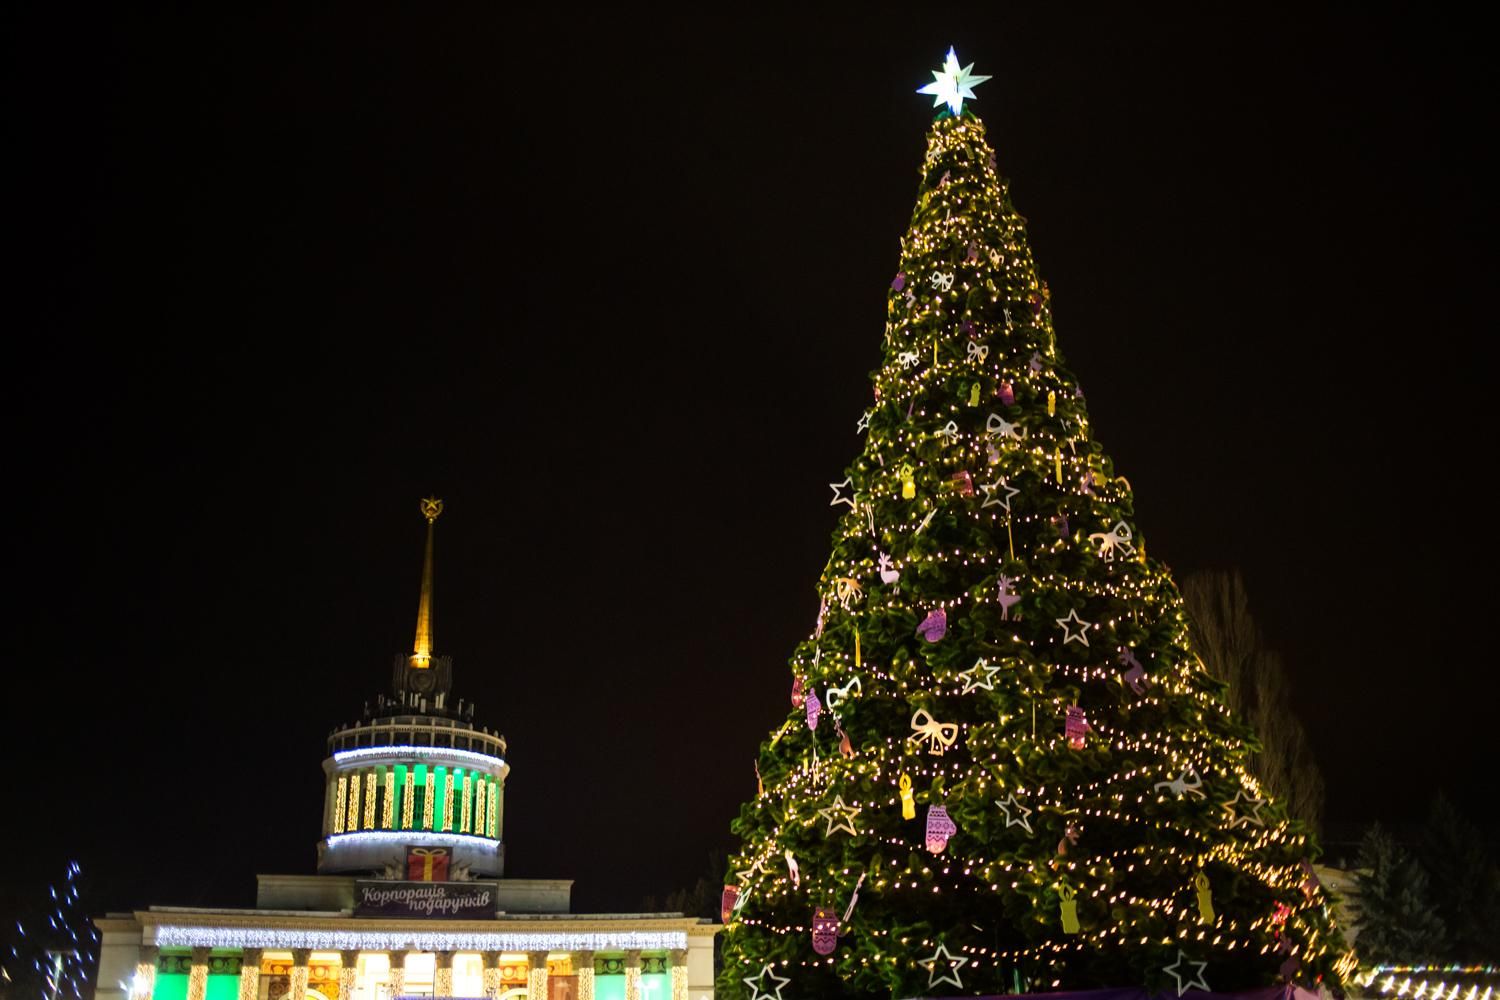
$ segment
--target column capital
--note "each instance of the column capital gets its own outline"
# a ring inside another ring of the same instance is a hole
[[[502,957],[502,952],[496,951],[485,951],[481,953],[482,965],[484,969],[494,969],[499,967]]]
[[[198,946],[191,949],[191,963],[194,965],[206,965],[209,959],[212,950],[211,947]]]
[[[446,967],[451,968],[457,953],[454,951],[433,951],[436,967]]]
[[[160,954],[160,947],[153,945],[143,945],[139,947],[139,961],[143,963],[148,962],[154,964],[159,960]]]
[[[673,966],[685,965],[687,960],[688,950],[684,949],[672,949],[669,953],[671,962]]]
[[[300,967],[306,967],[310,961],[311,949],[291,949],[292,961],[293,966]]]
[[[350,967],[355,966],[361,953],[359,949],[349,949],[339,951],[341,966]]]
[[[260,948],[241,948],[242,969],[246,966],[253,966],[258,970],[263,960],[264,953],[264,949]]]
[[[641,963],[641,949],[626,949],[624,952],[626,968],[639,968]]]
[[[546,963],[549,952],[545,950],[527,951],[528,963],[533,967],[540,967],[545,968]]]

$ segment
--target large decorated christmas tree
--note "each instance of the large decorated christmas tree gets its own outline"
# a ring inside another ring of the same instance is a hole
[[[947,106],[931,126],[914,215],[888,295],[882,366],[873,374],[873,401],[857,422],[866,442],[830,501],[844,508],[820,583],[816,627],[792,655],[791,712],[758,753],[760,789],[733,826],[743,843],[726,876],[723,996],[769,998],[997,993],[1121,986],[1229,990],[1280,982],[1335,983],[1349,961],[1311,866],[1311,839],[1262,793],[1245,760],[1253,735],[1228,715],[1221,690],[1192,651],[1183,603],[1166,566],[1149,558],[1134,522],[1131,489],[1094,438],[1081,387],[1064,364],[1055,339],[1049,298],[981,122],[961,105],[980,80],[950,55],[928,92]]]

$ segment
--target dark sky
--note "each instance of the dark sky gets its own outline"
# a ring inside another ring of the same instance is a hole
[[[1270,641],[1283,650],[1328,783],[1331,825],[1419,818],[1437,785],[1493,830],[1493,676],[1489,409],[1494,175],[1479,157],[1495,126],[1484,78],[1488,34],[1438,15],[1213,13],[1121,7],[1084,17],[993,5],[795,17],[544,10],[392,17],[377,11],[295,17],[199,10],[97,16],[55,4],[1,14],[10,584],[3,728],[8,798],[0,830],[0,919],[79,858],[105,907],[253,904],[254,872],[311,872],[320,816],[324,737],[386,684],[392,655],[410,647],[423,531],[415,500],[431,491],[448,501],[438,528],[438,647],[455,658],[456,689],[511,741],[507,826],[510,875],[575,878],[578,909],[628,909],[697,877],[753,783],[755,745],[784,718],[792,645],[812,627],[831,528],[828,487],[852,457],[933,108],[915,93],[950,45],[991,79],[973,106],[984,118],[1052,294],[1061,349],[1086,388],[1095,431],[1135,489],[1139,531],[1176,572],[1239,566]]]

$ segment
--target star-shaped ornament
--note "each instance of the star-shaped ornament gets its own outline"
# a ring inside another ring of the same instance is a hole
[[[1252,799],[1246,798],[1244,790],[1240,789],[1234,798],[1224,803],[1222,807],[1227,814],[1229,828],[1233,829],[1245,824],[1253,824],[1260,827],[1264,827],[1264,822],[1259,816],[1259,810],[1267,803],[1264,798]],[[1242,814],[1236,807],[1238,803],[1246,810],[1248,814]]]
[[[1029,816],[1033,810],[1020,804],[1013,793],[1004,801],[997,803],[998,807],[1004,812],[1006,821],[1006,828],[1013,826],[1020,826],[1030,835],[1033,831],[1029,821]]]
[[[996,482],[979,485],[985,497],[980,507],[1000,506],[1007,512],[1011,511],[1010,500],[1021,491],[1016,488],[1009,486],[1007,481],[1003,478]],[[1001,495],[997,496],[998,491]]]
[[[917,963],[929,971],[929,987],[949,982],[962,990],[963,986],[957,972],[970,961],[967,957],[955,956],[948,952],[945,945],[940,942],[933,956]]]
[[[934,108],[946,103],[954,115],[961,115],[964,98],[975,99],[973,87],[990,79],[990,76],[972,74],[973,63],[961,68],[954,49],[951,45],[942,70],[933,72],[934,82],[918,89],[917,93],[934,95]]]
[[[857,423],[857,432],[868,430],[873,411],[865,411]]]
[[[852,494],[852,476],[840,483],[830,483],[829,486],[833,490],[834,496],[829,505],[832,506],[842,503],[848,504],[852,509],[854,506],[852,496],[842,496],[841,494],[844,489],[850,489]]]
[[[979,689],[993,691],[993,684],[995,676],[1001,672],[999,667],[988,664],[982,657],[968,670],[957,675],[958,678],[964,681],[964,687],[960,694],[967,694]]]
[[[1072,609],[1068,616],[1055,620],[1058,625],[1063,628],[1065,634],[1064,645],[1072,641],[1078,641],[1087,648],[1089,644],[1086,633],[1093,624],[1079,618],[1076,609]],[[1079,626],[1077,635],[1073,634],[1070,624]]]
[[[767,963],[763,968],[760,973],[752,977],[746,977],[742,980],[751,990],[751,1000],[781,1000],[781,990],[790,983],[790,978],[781,976],[775,973],[771,963]],[[768,977],[772,982],[772,986],[768,988],[764,983]]]
[[[840,794],[836,796],[832,805],[818,811],[818,815],[827,819],[828,826],[824,836],[831,836],[835,831],[842,830],[847,831],[850,835],[857,836],[858,832],[853,825],[853,820],[861,811],[860,807],[844,805]]]
[[[1209,988],[1203,977],[1207,962],[1203,961],[1190,960],[1183,951],[1179,950],[1175,962],[1162,969],[1166,974],[1172,976],[1176,982],[1176,990],[1179,997],[1183,995],[1187,989],[1196,988],[1208,992]],[[1183,966],[1197,966],[1196,970],[1189,979]]]
[[[736,876],[742,885],[747,884],[756,873],[764,871],[765,859],[760,857],[748,868],[736,871]]]
[[[1010,592],[1011,580],[1006,575],[1001,575],[997,582],[999,591],[997,601],[1002,608],[1002,620],[1008,620],[1008,614],[1010,607],[1019,602],[1021,598],[1019,594]]]

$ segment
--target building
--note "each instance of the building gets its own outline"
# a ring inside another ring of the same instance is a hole
[[[720,926],[678,914],[570,914],[571,880],[505,879],[503,826],[507,746],[503,736],[474,722],[475,705],[452,696],[452,659],[435,654],[433,643],[433,531],[442,501],[422,500],[427,534],[414,650],[395,659],[391,689],[361,721],[337,729],[329,736],[316,875],[259,875],[256,909],[151,908],[95,919],[102,936],[97,1000],[388,1000],[405,996],[546,1000],[710,1000],[713,996],[713,939]]]

